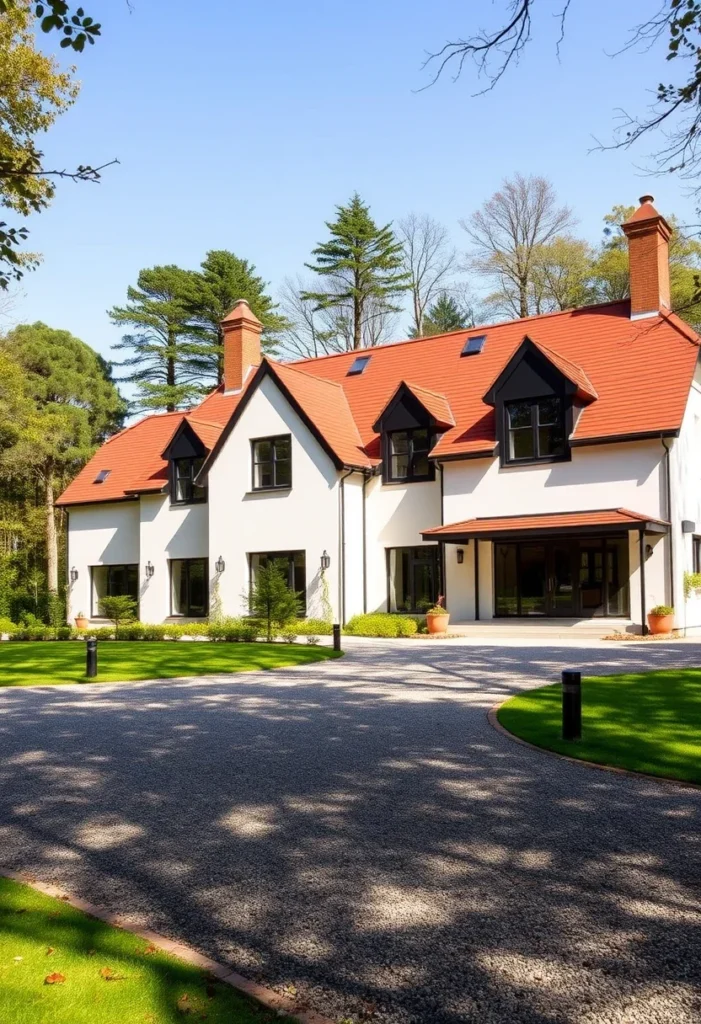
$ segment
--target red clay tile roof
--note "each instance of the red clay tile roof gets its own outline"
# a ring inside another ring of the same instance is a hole
[[[541,514],[501,517],[481,517],[426,529],[420,532],[424,538],[462,535],[466,537],[483,535],[488,536],[501,533],[534,531],[565,530],[581,527],[609,527],[623,529],[636,528],[648,523],[666,527],[670,524],[661,520],[624,509],[609,509],[574,512]]]
[[[440,429],[447,429],[455,426],[455,421],[448,401],[444,395],[436,393],[420,386],[403,380],[399,387],[405,386],[417,399],[423,407],[430,415]]]
[[[431,402],[433,415],[450,413],[453,423],[439,439],[431,454],[443,458],[492,454],[496,444],[494,410],[482,400],[490,386],[528,336],[578,387],[587,402],[577,419],[572,441],[575,445],[603,439],[675,433],[681,426],[699,351],[699,338],[692,329],[672,313],[631,322],[627,301],[528,318],[363,350],[371,359],[362,374],[347,376],[357,351],[285,364],[269,364],[343,463],[357,466],[376,465],[380,442],[372,427],[402,382],[408,382],[422,402]],[[159,489],[165,482],[166,469],[159,455],[176,426],[173,418],[182,414],[149,417],[108,441],[62,495],[61,503],[115,500],[139,488]],[[219,386],[187,415],[208,448],[215,440],[216,427],[223,429],[245,392],[227,396]],[[481,354],[460,358],[467,337],[487,335]],[[102,468],[113,470],[105,484],[93,485],[94,478]]]

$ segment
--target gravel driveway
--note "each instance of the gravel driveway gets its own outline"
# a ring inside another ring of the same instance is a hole
[[[563,666],[597,667],[603,672],[701,663],[699,645],[556,647],[407,643],[356,644],[345,659],[304,668],[202,680],[0,691],[0,863],[56,883],[109,909],[126,911],[250,975],[278,986],[291,985],[328,1016],[370,1021],[501,1024],[698,1024],[701,1013],[701,792],[598,772],[531,751],[495,733],[486,721],[486,709],[513,691],[555,677]]]

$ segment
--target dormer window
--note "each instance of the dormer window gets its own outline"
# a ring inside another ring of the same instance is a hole
[[[504,406],[505,418],[505,431],[507,446],[506,459],[507,463],[530,462],[542,460],[553,460],[564,457],[566,449],[565,442],[564,406],[561,397],[551,396],[536,399],[506,402]]]
[[[194,483],[197,475],[202,467],[204,460],[201,456],[200,457],[178,458],[172,460],[172,472],[171,499],[172,503],[185,505],[205,502],[207,498],[207,487]]]
[[[409,482],[434,479],[434,468],[427,455],[435,442],[428,427],[421,427],[417,429],[393,431],[387,434],[388,473],[387,480],[393,482]]]

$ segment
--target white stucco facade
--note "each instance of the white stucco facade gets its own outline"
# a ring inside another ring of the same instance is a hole
[[[381,472],[340,469],[270,376],[263,378],[226,436],[209,470],[207,503],[185,506],[171,503],[168,492],[132,500],[71,508],[69,520],[69,565],[79,572],[69,591],[69,614],[96,614],[92,580],[95,566],[137,566],[140,619],[149,622],[165,622],[173,613],[171,574],[174,559],[205,559],[210,605],[226,615],[246,615],[252,554],[304,553],[306,615],[342,621],[360,612],[395,610],[394,564],[405,558],[403,571],[439,573],[434,582],[446,596],[453,623],[490,619],[495,615],[494,544],[488,538],[479,542],[479,579],[475,577],[475,540],[441,545],[422,539],[422,530],[473,518],[622,508],[673,524],[672,536],[650,532],[644,539],[646,609],[642,607],[639,530],[627,534],[628,606],[624,617],[640,627],[646,611],[655,604],[674,603],[679,625],[701,630],[701,597],[684,598],[684,573],[693,569],[693,537],[701,531],[701,382],[693,385],[679,438],[621,442],[572,449],[570,461],[504,468],[497,457],[449,461],[437,466],[434,480],[406,484],[384,482]],[[252,441],[282,435],[291,437],[292,486],[275,490],[255,490],[252,478]],[[421,567],[422,550],[438,552],[428,571]],[[324,551],[331,563],[323,575],[320,566]],[[674,580],[672,593],[670,543],[674,552]],[[224,572],[216,572],[216,561],[224,560]]]

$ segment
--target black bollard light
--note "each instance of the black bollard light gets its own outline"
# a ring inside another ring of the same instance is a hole
[[[98,657],[97,652],[97,638],[89,638],[86,642],[86,677],[91,678],[95,678],[97,674]]]
[[[341,651],[341,628],[340,624],[333,624],[333,649],[336,651]]]
[[[573,670],[562,670],[562,736],[565,741],[575,741],[581,739],[582,727],[581,672]]]

